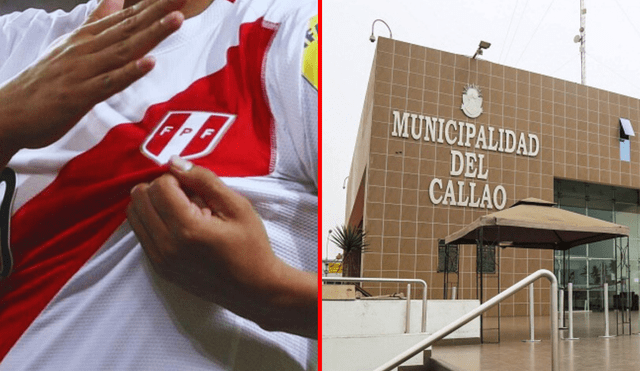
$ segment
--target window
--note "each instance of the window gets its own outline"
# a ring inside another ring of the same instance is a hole
[[[630,162],[630,141],[627,139],[620,139],[620,159],[621,161]]]
[[[629,139],[630,136],[635,136],[635,134],[631,124],[629,120],[625,118],[621,118],[619,119],[620,123],[620,138],[623,139]]]
[[[620,159],[623,161],[630,162],[630,137],[635,135],[634,131],[631,124],[629,120],[625,118],[619,118],[620,126]]]
[[[630,230],[628,255],[630,264],[630,278],[635,279],[640,276],[640,194],[638,189],[626,188],[604,185],[590,184],[564,179],[554,179],[555,200],[561,208],[607,221],[628,226]],[[609,288],[612,295],[616,290],[615,281],[622,282],[627,274],[626,268],[622,268],[618,263],[623,256],[620,247],[626,244],[625,239],[611,239],[587,244],[575,247],[566,254],[566,263],[562,258],[564,254],[560,251],[556,252],[554,269],[560,283],[573,282],[575,286],[574,297],[574,307],[582,309],[587,306],[594,308],[602,308],[602,284],[606,282],[614,286]],[[633,280],[631,284],[631,291],[637,290],[639,284]],[[567,264],[566,268],[563,263]]]
[[[458,273],[459,249],[458,245],[445,245],[443,240],[439,240],[438,257],[438,272],[453,273]]]
[[[478,254],[477,265],[477,271],[483,273],[496,273],[496,248],[493,244],[488,246],[482,246],[482,255]],[[478,252],[480,251],[480,247],[478,247]]]

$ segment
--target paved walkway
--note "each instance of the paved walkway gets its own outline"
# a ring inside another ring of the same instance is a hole
[[[528,317],[514,317],[501,319],[500,343],[458,346],[434,346],[432,356],[467,371],[483,370],[528,371],[551,370],[551,358],[550,326],[548,317],[535,317],[535,338],[543,341],[534,343],[521,341],[529,338],[528,327]],[[626,334],[612,338],[598,337],[605,334],[604,314],[595,312],[587,313],[574,313],[574,336],[580,340],[561,340],[568,335],[568,330],[561,330],[560,335],[561,339],[559,344],[560,370],[567,371],[587,371],[591,370],[606,371],[640,371],[640,334],[628,335],[628,324],[625,330]],[[638,321],[637,312],[632,312],[632,333],[638,333]],[[615,313],[610,313],[610,334],[616,334]]]

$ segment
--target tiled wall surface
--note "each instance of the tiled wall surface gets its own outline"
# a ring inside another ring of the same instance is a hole
[[[422,278],[429,284],[429,298],[443,297],[443,273],[437,273],[437,241],[493,210],[432,204],[427,191],[433,178],[456,181],[476,182],[480,190],[487,183],[492,190],[500,184],[506,189],[508,207],[517,200],[530,197],[553,201],[553,178],[559,178],[636,188],[640,185],[640,147],[631,141],[631,162],[620,161],[618,119],[622,116],[638,123],[640,101],[621,95],[483,61],[392,40],[380,38],[372,72],[373,90],[367,99],[372,99],[370,150],[367,167],[364,213],[364,225],[369,236],[370,252],[363,255],[363,277]],[[393,111],[407,112],[458,121],[534,134],[539,138],[540,150],[537,156],[531,157],[456,146],[393,136]],[[553,270],[552,251],[545,251],[507,248],[500,251],[500,287],[504,289],[540,268]],[[451,149],[484,154],[489,178],[485,180],[451,176]],[[475,246],[461,246],[458,298],[476,298]],[[475,119],[468,118],[461,110],[463,90],[470,84],[477,84],[483,96],[483,114]],[[525,315],[528,295],[523,291],[500,307],[503,315]],[[539,281],[536,285],[537,313],[548,312],[548,284]],[[373,292],[385,294],[405,290],[397,285],[368,285]],[[485,279],[485,299],[497,291],[498,278]],[[450,281],[456,281],[455,275],[449,275]]]

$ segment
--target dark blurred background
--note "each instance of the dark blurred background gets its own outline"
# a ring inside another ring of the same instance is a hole
[[[87,0],[13,0],[0,0],[0,14],[7,14],[16,11],[21,11],[30,8],[44,9],[48,11],[52,11],[57,9],[61,9],[68,11],[72,9],[77,5],[89,1]]]

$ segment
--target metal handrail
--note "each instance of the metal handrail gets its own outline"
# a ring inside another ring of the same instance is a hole
[[[558,342],[559,336],[558,324],[557,289],[558,285],[557,280],[554,274],[548,270],[541,269],[523,279],[472,311],[418,343],[399,355],[374,370],[375,371],[388,371],[397,367],[409,359],[430,346],[434,343],[461,327],[499,303],[540,278],[547,278],[551,284],[550,302],[551,310],[551,324],[552,358],[552,371],[558,370]]]
[[[405,279],[383,278],[369,278],[347,277],[322,277],[322,282],[382,282],[405,283],[417,283],[423,285],[422,306],[422,319],[421,332],[426,332],[426,318],[427,310],[426,306],[427,300],[427,284],[424,280],[418,279]],[[407,333],[409,328],[410,296],[410,285],[408,285],[407,302],[408,300],[407,308],[406,323]]]

